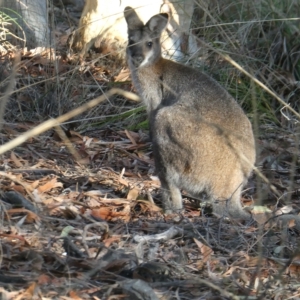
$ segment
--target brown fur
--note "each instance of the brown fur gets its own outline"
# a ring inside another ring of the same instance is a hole
[[[251,173],[255,159],[255,144],[251,124],[241,108],[225,89],[210,77],[190,67],[161,58],[160,36],[167,23],[168,19],[166,14],[155,15],[144,25],[140,20],[135,11],[127,7],[124,12],[128,27],[128,33],[129,43],[127,49],[127,57],[134,85],[145,102],[149,116],[152,142],[156,168],[161,182],[163,202],[167,212],[182,210],[182,200],[180,189],[184,189],[191,194],[196,196],[204,191],[210,196],[215,214],[247,219],[250,215],[241,208],[240,197],[242,188]]]

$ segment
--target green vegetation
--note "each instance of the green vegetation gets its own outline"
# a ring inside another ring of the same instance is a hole
[[[299,0],[267,0],[241,1],[227,0],[219,1],[195,0],[195,11],[191,30],[199,39],[200,50],[197,56],[190,61],[198,68],[202,69],[221,83],[239,102],[246,111],[251,119],[257,117],[258,124],[269,123],[283,125],[282,105],[272,96],[256,84],[252,84],[252,80],[224,59],[220,54],[228,55],[249,73],[260,81],[278,95],[291,107],[298,111],[300,110],[299,98],[300,94],[300,4]],[[64,45],[57,50],[54,42],[53,49],[43,52],[43,58],[30,53],[23,57],[20,69],[22,75],[17,84],[21,89],[8,105],[6,116],[6,121],[23,120],[42,120],[59,115],[102,93],[113,85],[117,85],[127,90],[131,89],[129,81],[115,80],[124,65],[107,59],[105,54],[101,55],[93,53],[89,57],[92,62],[85,61],[85,67],[71,65],[77,60],[63,58],[66,50]],[[80,116],[81,128],[109,125],[131,129],[147,128],[146,113],[144,109],[126,101],[118,99],[111,99],[109,103],[94,109],[85,115]],[[16,12],[3,8],[0,12],[0,51],[9,50],[13,47],[9,43],[10,38],[22,39],[10,29],[12,25],[21,29],[17,22],[21,17]],[[64,20],[63,10],[48,13],[54,18]],[[288,110],[283,109],[288,118],[295,118]],[[57,54],[56,58],[49,53],[52,51]],[[96,121],[91,123],[91,119]]]
[[[9,50],[13,49],[15,47],[11,44],[12,40],[15,40],[22,41],[24,44],[24,39],[23,39],[15,34],[14,33],[12,29],[12,24],[16,27],[21,31],[23,30],[22,29],[17,20],[18,18],[20,19],[21,17],[17,12],[12,10],[8,8],[1,7],[0,10],[0,51]]]
[[[299,86],[300,74],[300,2],[295,0],[282,1],[278,0],[244,1],[225,0],[220,2],[210,1],[208,7],[203,10],[203,1],[196,1],[198,8],[194,20],[195,31],[198,37],[222,53],[227,54],[247,71],[280,96],[297,111],[299,111],[298,101],[300,94]],[[282,106],[271,96],[259,87],[251,91],[250,79],[231,66],[216,54],[211,51],[204,60],[206,71],[220,81],[251,115],[253,108],[251,102],[254,93],[256,101],[255,107],[260,117],[260,122],[269,121],[280,123],[280,110]]]

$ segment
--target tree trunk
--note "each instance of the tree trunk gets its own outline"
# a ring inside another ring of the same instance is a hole
[[[38,46],[43,47],[49,46],[49,35],[47,11],[47,0],[0,0],[0,11],[5,14],[8,15],[16,21],[11,23],[10,30],[16,37],[12,35],[8,37],[9,42],[13,45],[17,45],[22,47],[26,46],[30,49]]]
[[[129,6],[135,8],[142,21],[146,22],[154,15],[161,12],[167,12],[170,16],[170,21],[162,39],[163,55],[179,60],[187,54],[189,55],[197,50],[197,45],[194,37],[189,32],[192,17],[194,9],[194,0],[186,0],[182,1],[174,0],[113,0],[86,0],[78,28],[71,43],[72,48],[80,52],[80,57],[83,58],[94,43],[99,47],[104,54],[109,53],[124,58],[125,53],[124,49],[127,41],[127,27],[123,15],[124,7]]]

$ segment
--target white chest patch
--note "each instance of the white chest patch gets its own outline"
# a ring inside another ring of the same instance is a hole
[[[144,67],[149,63],[150,59],[153,55],[153,50],[152,50],[148,52],[145,57],[143,61],[140,65],[140,67]]]

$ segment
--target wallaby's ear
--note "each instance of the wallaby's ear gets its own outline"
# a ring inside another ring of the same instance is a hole
[[[162,13],[154,16],[147,22],[146,26],[153,32],[160,34],[166,26],[168,22],[168,14],[164,13]]]
[[[144,26],[143,22],[140,19],[135,11],[132,7],[127,6],[124,10],[124,16],[126,21],[128,25],[128,29],[131,30],[139,29],[140,28]]]

